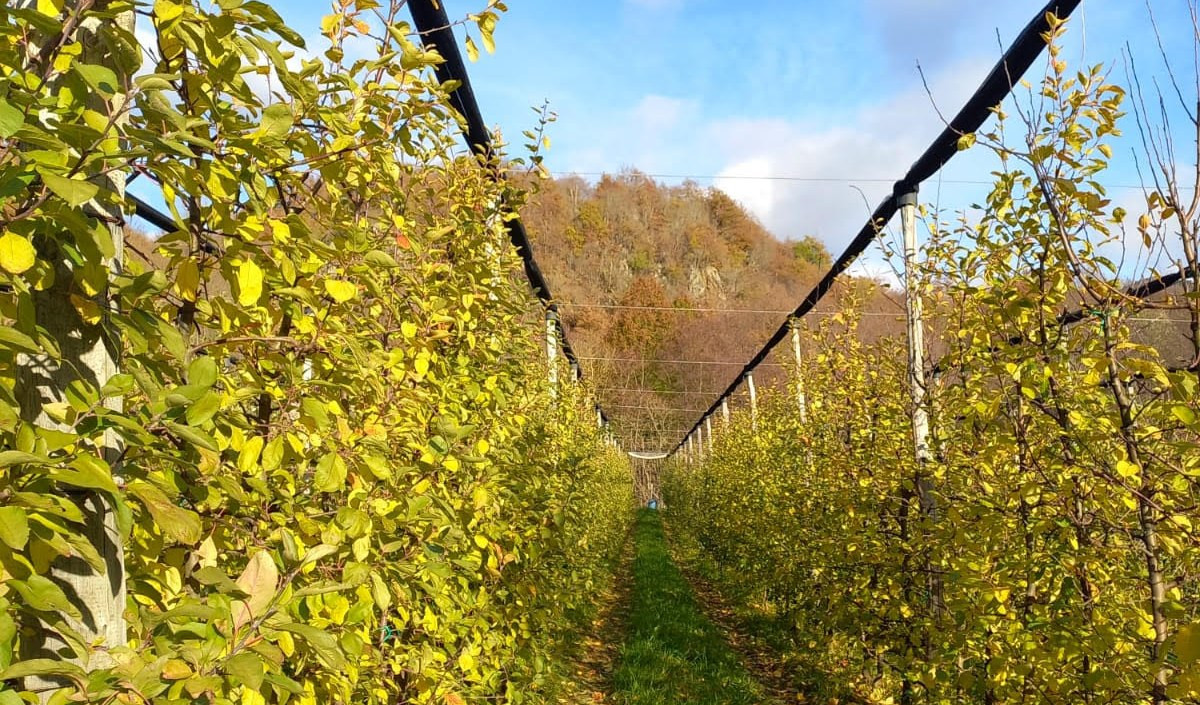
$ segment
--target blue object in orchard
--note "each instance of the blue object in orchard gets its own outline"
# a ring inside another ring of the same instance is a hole
[[[653,510],[657,510],[658,504],[657,500],[653,499],[651,499],[648,503],[648,508]]]

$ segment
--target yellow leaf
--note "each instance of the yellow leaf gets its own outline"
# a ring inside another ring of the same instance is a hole
[[[164,665],[162,671],[162,678],[166,680],[177,680],[189,677],[193,674],[191,667],[186,662],[179,659],[170,659]]]
[[[9,231],[0,238],[0,267],[12,274],[20,274],[31,268],[36,263],[36,252],[33,246],[27,239]]]
[[[342,280],[326,279],[324,283],[325,290],[333,300],[339,303],[343,303],[354,298],[357,292],[357,286],[351,282]]]
[[[169,0],[156,0],[154,4],[154,16],[161,22],[168,22],[179,17],[183,14],[183,6]]]
[[[237,272],[238,292],[238,303],[244,306],[254,305],[262,295],[263,273],[257,264],[252,261],[248,260],[240,265]]]
[[[1182,663],[1188,663],[1200,661],[1200,624],[1189,624],[1179,629],[1176,638],[1176,654]]]
[[[468,672],[474,671],[476,664],[475,659],[469,652],[465,651],[460,654],[458,660],[458,664],[461,670]]]
[[[98,324],[102,318],[103,312],[98,304],[93,300],[74,294],[70,294],[69,298],[79,315],[81,320],[90,325]]]
[[[177,268],[176,279],[176,287],[179,294],[182,299],[193,302],[197,300],[197,294],[200,282],[200,275],[198,267],[194,260],[188,259],[181,262]]]
[[[40,13],[53,17],[59,17],[64,6],[64,0],[37,0],[37,8]]]
[[[243,572],[235,582],[249,596],[247,600],[235,602],[233,607],[234,623],[235,628],[239,628],[253,620],[263,616],[275,595],[279,578],[278,571],[269,552],[263,550],[253,555]]]

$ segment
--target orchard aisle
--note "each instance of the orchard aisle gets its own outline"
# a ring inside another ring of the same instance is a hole
[[[615,702],[630,705],[756,705],[775,702],[745,668],[736,652],[730,647],[721,629],[707,618],[697,601],[689,584],[671,559],[660,518],[656,512],[645,510],[638,517],[634,533],[633,593],[626,641],[621,650],[613,680]]]

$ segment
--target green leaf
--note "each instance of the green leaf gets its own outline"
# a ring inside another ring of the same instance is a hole
[[[201,448],[215,452],[219,451],[217,444],[210,436],[198,430],[182,424],[168,421],[163,421],[164,425],[175,435],[181,439]]]
[[[278,629],[292,633],[302,638],[305,642],[314,652],[319,660],[328,668],[339,670],[343,669],[348,665],[345,657],[338,646],[336,638],[331,634],[310,625],[294,623],[286,623],[278,626]]]
[[[156,527],[173,540],[186,545],[193,545],[199,542],[202,536],[202,525],[199,515],[192,511],[175,505],[162,490],[152,484],[142,481],[131,481],[127,487],[127,491],[141,501],[154,519]]]
[[[48,457],[27,452],[12,450],[0,451],[0,467],[7,467],[20,464],[48,465],[52,462]]]
[[[56,482],[81,488],[98,490],[115,495],[119,492],[112,476],[111,469],[107,462],[91,454],[84,454],[75,458],[70,464],[71,470],[53,470],[47,476]]]
[[[343,488],[347,477],[347,468],[344,461],[336,451],[330,451],[318,463],[314,476],[314,486],[316,490],[323,492],[334,492]]]
[[[320,544],[308,550],[303,559],[302,565],[306,565],[317,562],[325,558],[338,552],[338,547],[328,544]]]
[[[99,191],[99,187],[95,184],[85,180],[65,177],[46,170],[38,170],[43,181],[50,190],[73,207],[78,207],[95,197]]]
[[[318,430],[323,430],[330,424],[328,413],[324,405],[317,399],[305,396],[301,401],[301,406],[303,417],[310,419]]]
[[[29,535],[28,521],[24,510],[17,506],[0,507],[0,540],[14,550],[22,550],[27,543]]]
[[[264,664],[258,655],[250,651],[243,651],[227,659],[225,663],[225,671],[242,682],[245,686],[253,690],[259,690],[264,679],[265,671]]]
[[[110,98],[120,91],[120,84],[114,71],[106,66],[93,64],[74,63],[72,68],[83,78],[85,82],[99,93],[103,98]]]
[[[24,116],[22,111],[0,98],[0,138],[8,138],[13,136],[24,125]]]
[[[277,139],[286,136],[292,127],[294,120],[292,109],[288,104],[278,103],[267,107],[263,112],[262,120],[260,128],[264,136]]]
[[[33,339],[17,330],[7,326],[0,326],[0,343],[16,350],[33,354],[41,353],[41,349]]]
[[[39,575],[34,575],[25,580],[11,580],[6,584],[18,593],[27,605],[34,610],[45,612],[62,612],[76,618],[80,618],[80,612],[68,599],[60,587],[49,579]]]
[[[56,675],[73,677],[79,679],[83,679],[85,674],[82,668],[75,664],[59,659],[46,659],[31,659],[18,662],[0,671],[0,680],[10,680],[23,679],[30,676],[39,676]]]
[[[36,262],[36,250],[28,239],[10,231],[0,237],[0,267],[12,274],[21,274],[33,267]]]
[[[214,587],[222,594],[237,595],[243,594],[241,588],[221,570],[214,566],[208,566],[197,570],[193,573],[193,577],[202,584],[207,586]]]
[[[211,356],[206,355],[198,357],[191,362],[188,367],[187,376],[188,384],[210,388],[215,385],[219,377],[219,372],[216,360]]]
[[[196,402],[190,406],[184,414],[189,426],[199,426],[205,424],[219,411],[221,404],[221,394],[214,392],[208,392]]]

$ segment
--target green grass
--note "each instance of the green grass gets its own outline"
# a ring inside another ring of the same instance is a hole
[[[745,669],[716,626],[702,613],[687,582],[670,558],[658,512],[643,510],[638,518],[634,534],[633,592],[628,634],[613,679],[616,701],[628,705],[753,705],[769,702],[761,687]]]

